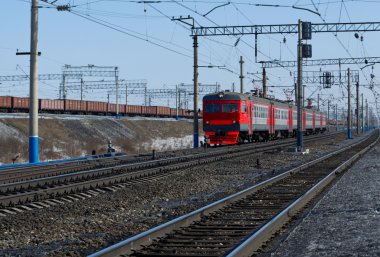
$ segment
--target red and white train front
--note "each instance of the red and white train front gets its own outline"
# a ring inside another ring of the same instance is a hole
[[[221,92],[219,93],[206,95],[203,99],[203,128],[208,144],[235,144],[240,140],[241,140],[247,135],[252,133],[252,123],[250,122],[251,110],[251,103],[248,97],[242,94],[229,92]]]

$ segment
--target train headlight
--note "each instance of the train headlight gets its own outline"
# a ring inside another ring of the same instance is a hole
[[[232,123],[235,124],[236,122],[237,121],[233,120]]]
[[[206,124],[209,124],[209,121],[206,121]]]

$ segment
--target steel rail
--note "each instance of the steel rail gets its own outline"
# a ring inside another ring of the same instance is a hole
[[[374,146],[379,142],[379,136],[376,140],[369,145],[360,151],[348,160],[335,169],[328,175],[298,199],[276,216],[269,222],[234,249],[226,256],[231,257],[237,257],[252,256],[252,253],[260,249],[264,243],[268,241],[272,236],[275,232],[279,230],[299,212],[327,186],[343,172]]]
[[[89,257],[98,257],[126,255],[132,254],[139,250],[163,237],[168,234],[181,229],[210,216],[221,209],[247,197],[248,196],[258,192],[286,178],[298,174],[302,171],[330,158],[349,150],[361,144],[370,138],[369,136],[354,144],[343,148],[328,154],[324,156],[283,173],[265,181],[239,192],[213,203],[168,222],[116,244],[93,254]],[[198,246],[202,251],[202,245]],[[322,181],[318,183],[323,183]]]
[[[2,184],[0,184],[0,193],[30,188],[43,184],[46,184],[50,182],[61,183],[70,180],[80,179],[84,176],[94,176],[104,174],[109,174],[122,169],[126,171],[130,171],[155,167],[162,166],[169,164],[196,159],[200,159],[222,155],[229,154],[233,152],[242,152],[254,150],[255,151],[261,150],[265,151],[274,148],[289,146],[289,142],[280,141],[280,143],[276,143],[255,145],[244,148],[223,149],[218,151],[206,152],[198,153],[184,156],[165,158],[157,160],[151,160],[139,163],[126,164],[103,168],[98,168],[91,170],[80,171],[66,174],[54,175],[49,174],[49,176],[30,180],[26,180]],[[312,141],[319,139],[321,137],[317,137],[313,138],[308,139]],[[328,136],[334,136],[333,134]],[[322,137],[326,139],[326,136]]]
[[[37,201],[73,192],[80,192],[85,190],[108,186],[142,177],[144,177],[195,166],[228,158],[234,158],[254,153],[258,151],[267,151],[294,144],[294,142],[285,142],[283,141],[278,144],[264,144],[239,149],[240,151],[230,149],[211,152],[212,153],[200,153],[193,155],[156,160],[143,163],[121,165],[115,167],[105,168],[66,174],[38,179],[5,184],[0,184],[0,206],[6,207],[32,201]],[[319,137],[307,139],[311,141],[319,139]]]
[[[122,156],[108,157],[100,159],[95,159],[63,163],[55,164],[50,164],[39,166],[35,166],[24,168],[25,167],[0,171],[0,185],[5,184],[36,179],[40,179],[46,177],[52,177],[60,175],[102,168],[110,167],[114,167],[126,164],[143,162],[147,162],[153,158],[152,154],[143,154],[145,155],[133,156]],[[249,148],[265,146],[266,145],[281,144],[274,141],[270,143],[260,144],[248,144],[244,146]],[[160,152],[162,153],[157,153],[156,160],[166,159],[171,154],[168,152]],[[237,148],[235,146],[230,146],[218,151],[227,151]],[[336,133],[323,136],[318,135],[318,137],[330,137]],[[281,143],[293,140],[292,139],[281,141]],[[213,149],[209,152],[217,152],[217,149]],[[243,148],[243,146],[237,147],[239,149]]]
[[[143,155],[133,156],[125,156],[127,155],[109,157],[105,157],[97,159],[76,160],[60,163],[49,163],[41,165],[30,165],[8,169],[0,169],[0,184],[12,183],[17,182],[56,176],[64,174],[72,173],[100,168],[113,167],[125,164],[144,162],[151,160],[153,158],[153,154],[148,153]],[[164,159],[173,154],[170,150],[163,152],[158,152],[155,157],[156,160],[160,159]],[[227,151],[235,148],[238,146],[228,146],[218,151]],[[190,149],[191,152],[199,153],[200,149]],[[252,147],[251,143],[244,146],[247,147]],[[293,139],[283,140],[282,142],[290,141]],[[253,146],[262,145],[262,144],[255,143]],[[269,144],[276,144],[275,140]],[[215,153],[216,149],[212,149]],[[243,148],[243,146],[237,148]]]

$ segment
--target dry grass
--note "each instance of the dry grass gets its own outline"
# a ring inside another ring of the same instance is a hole
[[[176,122],[172,121],[148,120],[125,120],[117,121],[112,118],[105,118],[103,119],[63,120],[64,119],[39,119],[39,125],[40,147],[40,161],[83,156],[91,154],[94,149],[98,154],[106,151],[107,147],[107,141],[110,139],[115,147],[123,152],[130,154],[138,153],[141,145],[145,142],[149,142],[155,138],[182,137],[192,134],[193,126],[191,122],[185,121],[180,121]],[[0,163],[12,163],[12,159],[16,154],[21,153],[20,162],[28,162],[28,119],[16,118],[3,118],[0,122],[16,131],[18,135],[4,135],[0,130]]]

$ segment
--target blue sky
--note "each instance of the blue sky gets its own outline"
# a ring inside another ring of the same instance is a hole
[[[220,0],[206,1],[150,1],[98,0],[58,0],[53,4],[58,5],[70,4],[72,12],[59,12],[51,5],[40,1],[39,18],[39,51],[43,52],[39,60],[39,74],[61,73],[63,65],[67,64],[80,66],[91,64],[102,66],[119,66],[121,79],[148,79],[148,88],[158,88],[169,87],[181,83],[192,83],[193,69],[193,51],[189,27],[183,24],[171,21],[170,17],[191,15],[200,26],[229,25],[276,24],[295,24],[298,19],[319,23],[323,22],[320,17],[311,12],[299,10],[288,7],[269,7],[257,6],[253,4],[276,4],[284,6],[297,6],[319,12],[327,22],[356,22],[379,21],[380,1],[331,1],[325,0],[273,1],[230,1],[230,4],[217,8],[205,17],[201,16],[218,6],[228,3]],[[244,72],[261,73],[261,66],[254,62],[254,36],[243,36],[236,47],[236,37],[212,37],[199,39],[199,65],[223,65],[234,73],[221,69],[199,68],[199,82],[213,84],[217,82],[225,89],[230,89],[233,82],[238,88],[239,82],[238,74],[240,54],[245,60]],[[16,50],[29,51],[30,39],[30,0],[4,0],[0,12],[0,19],[2,39],[0,43],[0,76],[9,75],[21,75],[29,73],[29,56],[15,56]],[[379,46],[380,32],[360,33],[364,41],[357,40],[352,33],[341,33],[337,35],[342,45],[332,33],[313,34],[313,39],[309,43],[313,45],[313,59],[356,57],[375,57],[380,56]],[[285,60],[296,60],[296,35],[272,35],[259,37],[259,50],[258,61],[278,59]],[[285,99],[284,86],[293,86],[293,69],[276,68],[268,70],[271,94],[281,99]],[[26,96],[28,92],[28,81],[21,82],[3,83],[0,87],[0,95],[15,95]],[[325,98],[332,94],[335,98],[341,97],[344,87],[337,85],[329,90],[319,90],[317,85],[307,85],[306,95],[314,98],[318,92]],[[48,81],[39,84],[39,95],[44,98],[57,98],[59,81]],[[252,79],[262,75],[247,75],[244,85],[247,90],[262,86],[260,82],[252,83]],[[106,101],[106,93],[87,91],[84,99],[97,99]],[[361,83],[366,84],[371,82],[370,75],[372,69],[368,66],[360,75]],[[327,67],[308,67],[304,70],[337,70],[339,67],[329,66]],[[373,93],[364,87],[363,92],[370,102],[374,102]],[[131,103],[142,104],[142,98],[129,96]],[[168,100],[152,99],[152,104],[166,104]],[[379,63],[373,69],[376,84]],[[69,98],[79,98],[79,93],[69,93]],[[361,66],[353,65],[343,67],[358,70]],[[89,19],[110,25],[105,27]]]

